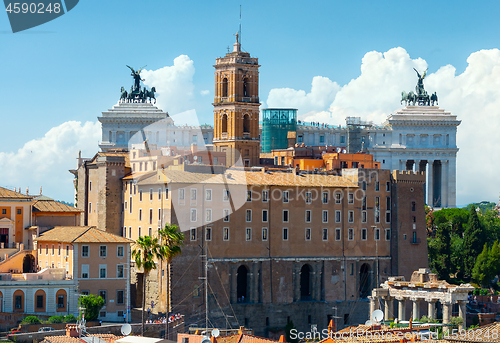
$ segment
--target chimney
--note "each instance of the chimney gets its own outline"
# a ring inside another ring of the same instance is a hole
[[[42,195],[42,186],[40,186],[40,195]]]
[[[66,327],[66,336],[71,337],[78,337],[79,335],[77,329],[77,325],[75,324],[67,324]]]

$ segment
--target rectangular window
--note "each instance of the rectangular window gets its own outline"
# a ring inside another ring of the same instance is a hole
[[[322,213],[322,222],[324,223],[328,223],[328,210],[323,210]]]
[[[324,241],[328,241],[328,228],[323,228],[322,233],[322,240]]]
[[[49,248],[47,243],[45,246],[45,251],[46,249],[45,254],[47,257],[49,253]]]
[[[342,194],[340,192],[336,192],[335,195],[335,204],[341,204]]]
[[[336,228],[335,231],[335,239],[336,241],[340,241],[341,239],[341,230],[340,228]]]
[[[206,189],[205,192],[205,200],[208,201],[212,201],[212,190],[210,189]]]
[[[162,211],[160,207],[158,210],[158,222],[161,223],[162,219]]]
[[[287,241],[288,239],[288,228],[284,227],[286,228],[283,228],[283,241]]]
[[[162,190],[160,187],[158,190],[158,200],[161,201],[162,199]]]
[[[82,264],[81,267],[82,268],[81,271],[81,278],[89,278],[89,265],[87,264]]]
[[[138,227],[138,236],[141,237],[141,227]]]
[[[322,203],[324,204],[328,204],[329,197],[329,193],[327,192],[323,192]]]
[[[306,241],[310,241],[311,239],[311,228],[306,228],[305,231],[305,239]]]
[[[307,204],[311,204],[312,200],[312,193],[310,192],[306,192],[305,195],[305,203]]]
[[[350,241],[354,240],[354,230],[353,228],[349,228],[348,231],[348,240]]]
[[[107,276],[107,265],[99,265],[99,278],[106,278]]]
[[[129,197],[129,213],[132,214],[132,197]]]
[[[42,295],[37,295],[36,298],[36,308],[41,309],[44,307],[44,296]]]
[[[386,197],[386,210],[389,211],[391,210],[391,197]]]
[[[211,227],[206,227],[205,230],[205,240],[207,241],[211,241],[211,229],[212,231]]]
[[[366,223],[367,221],[367,211],[362,211],[361,216],[362,214],[362,223]]]
[[[149,198],[151,202],[153,199],[153,189],[150,189],[149,192]]]
[[[251,241],[252,237],[252,231],[251,233],[252,229],[250,228],[246,228],[246,241]]]
[[[196,241],[197,239],[197,237],[196,232],[197,232],[196,228],[191,228],[190,233],[190,240],[192,241]]]
[[[367,230],[366,228],[362,228],[361,231],[361,240],[366,241],[367,239]]]
[[[117,278],[124,278],[124,265],[119,264],[118,266],[117,264]]]
[[[246,200],[247,202],[251,202],[252,200],[252,192],[251,190],[247,190],[247,195]]]
[[[287,210],[283,210],[283,221],[284,223],[288,223],[289,219],[289,211]]]
[[[92,181],[89,181],[89,192],[93,191],[92,190]]]
[[[379,181],[376,181],[375,184],[375,191],[379,191],[380,190],[380,186]]]
[[[248,210],[250,209],[246,210],[246,222],[251,222],[252,220],[252,210]]]
[[[212,220],[212,210],[210,209],[206,209],[205,217],[205,221],[208,223],[210,223]]]
[[[276,156],[274,158],[274,165],[279,165],[279,158],[280,157]]]
[[[366,181],[363,181],[362,184],[362,190],[366,191],[364,190],[366,190],[366,185],[367,187]]]
[[[375,206],[374,211],[375,219],[375,223],[380,223],[380,197],[375,197]]]
[[[229,209],[223,209],[223,221],[225,222],[229,222],[230,217],[229,213]]]
[[[416,211],[416,202],[412,202],[411,205],[412,209],[410,210],[415,211]]]
[[[348,204],[354,204],[354,194],[352,193],[348,193]]]
[[[92,205],[89,201],[88,208],[89,213],[92,213]]]
[[[190,219],[191,217],[191,222],[196,222],[197,220],[197,210],[195,209],[191,209],[191,214]]]
[[[139,201],[142,202],[143,196],[142,198],[143,192],[140,188],[139,193]]]
[[[107,247],[106,245],[102,245],[101,244],[99,252],[100,250],[99,256],[102,257],[106,257],[107,255]]]
[[[185,196],[185,190],[184,188],[180,188],[178,191],[178,196],[179,204],[184,204]]]
[[[367,208],[367,198],[365,195],[362,199],[362,210],[366,210]]]
[[[165,188],[165,200],[168,200],[169,198],[169,189],[167,188]]]
[[[150,209],[149,212],[149,223],[150,225],[153,224],[153,209]]]
[[[289,191],[284,191],[283,194],[283,203],[289,203]]]
[[[116,297],[116,303],[120,305],[123,305],[124,303],[124,292],[125,294],[124,290],[117,290]]]
[[[262,229],[262,241],[267,241],[268,239],[268,229],[269,228],[265,227],[263,228]]]
[[[107,302],[107,291],[105,290],[99,290],[99,296],[104,300],[104,304],[108,303]]]
[[[228,202],[229,200],[229,198],[230,194],[229,189],[224,189],[223,192],[223,200],[224,202]]]
[[[82,254],[81,252],[82,257],[89,257],[89,246],[87,245],[83,245],[82,248]]]
[[[190,191],[190,198],[191,204],[196,204],[197,200],[197,189],[193,188],[191,188]]]
[[[311,210],[306,210],[305,213],[305,221],[306,223],[310,223],[311,221]]]
[[[267,222],[268,220],[268,210],[262,210],[262,222]]]
[[[142,209],[139,209],[139,221],[142,221]]]
[[[65,306],[65,296],[63,295],[59,295],[57,301],[57,307],[60,308],[64,308]]]
[[[15,308],[17,309],[21,309],[22,307],[22,296],[18,295],[16,295],[15,298]]]
[[[354,211],[348,211],[348,221],[349,223],[353,223],[354,221]]]
[[[380,241],[380,230],[379,228],[375,228],[374,239],[378,241],[379,239]]]
[[[390,183],[388,180],[386,183],[386,191],[389,192],[390,192],[390,187],[391,189],[390,184]]]
[[[390,211],[388,211],[386,212],[385,221],[386,223],[390,223],[391,221],[391,215]]]
[[[223,230],[223,240],[225,241],[229,241],[229,229],[228,227],[224,227]]]
[[[335,213],[335,221],[336,223],[340,223],[341,221],[341,211],[339,210],[338,209]]]
[[[122,246],[118,246],[117,249],[117,256],[119,257],[123,257],[124,255],[124,247]]]
[[[124,203],[124,209],[125,211],[128,210],[128,203],[126,200]]]
[[[132,236],[132,227],[129,227],[129,237],[127,238],[131,238]]]
[[[268,192],[267,190],[263,190],[262,193],[262,202],[268,202]]]
[[[61,254],[61,245],[58,245],[58,256],[62,255]]]
[[[390,229],[385,229],[385,239],[386,241],[390,241],[391,237],[391,233]]]

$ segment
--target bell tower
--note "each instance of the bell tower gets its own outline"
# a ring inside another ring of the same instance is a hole
[[[259,131],[259,70],[258,59],[250,57],[249,53],[241,51],[241,44],[239,40],[239,33],[236,33],[236,41],[233,45],[233,51],[228,53],[223,57],[216,59],[215,70],[214,126],[214,137],[213,141],[215,151],[226,151],[226,166],[234,165],[241,156],[242,163],[246,167],[259,165],[260,148]]]

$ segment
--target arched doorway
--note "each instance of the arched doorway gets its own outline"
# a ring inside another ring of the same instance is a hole
[[[243,118],[243,132],[246,133],[250,133],[250,119],[248,114],[245,114]]]
[[[238,268],[237,273],[237,301],[239,302],[243,302],[243,303],[248,301],[247,292],[247,287],[248,279],[247,281],[248,274],[248,270],[246,266],[243,265]]]
[[[308,264],[304,264],[301,269],[300,284],[301,300],[303,301],[307,301],[311,300],[311,273],[312,269]]]
[[[23,261],[23,273],[33,273],[36,271],[35,268],[35,258],[32,254],[28,254],[24,256]]]
[[[224,78],[222,82],[222,97],[227,97],[228,95],[228,82],[227,78]]]
[[[367,263],[363,263],[360,269],[360,279],[359,288],[360,298],[365,298],[369,296],[370,295],[371,287],[371,276],[370,267]]]
[[[37,290],[35,293],[35,312],[45,312],[46,304],[46,295],[45,291],[41,290]]]

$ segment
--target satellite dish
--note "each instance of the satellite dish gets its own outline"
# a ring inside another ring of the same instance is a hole
[[[202,340],[201,339],[201,343],[211,343],[211,341],[209,337],[204,336]]]
[[[126,336],[130,334],[132,330],[132,328],[130,324],[127,323],[122,325],[121,330],[122,335]]]
[[[373,322],[371,320],[367,320],[365,323],[365,325],[369,326],[373,325]]]
[[[215,328],[216,329],[213,329],[211,333],[212,337],[217,337],[221,334],[220,333],[219,329]]]
[[[380,310],[375,310],[372,314],[372,320],[378,323],[382,321],[384,317],[384,313]]]
[[[197,161],[198,157],[199,156],[194,156],[194,160]]]

